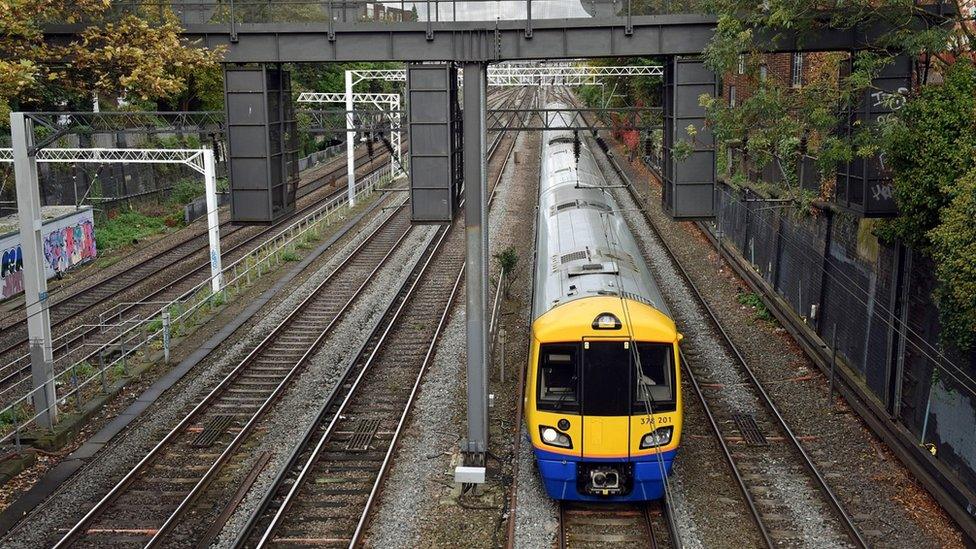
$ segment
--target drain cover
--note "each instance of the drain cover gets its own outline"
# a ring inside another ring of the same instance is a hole
[[[364,451],[369,449],[369,445],[378,429],[381,421],[374,419],[364,419],[359,421],[356,429],[347,443],[346,449],[354,451]]]
[[[763,446],[768,444],[767,440],[760,430],[755,418],[750,414],[734,414],[733,420],[737,428],[740,432],[747,444],[755,446]]]
[[[192,446],[202,448],[212,446],[219,436],[226,431],[234,420],[234,416],[226,415],[217,415],[209,422],[193,441]]]

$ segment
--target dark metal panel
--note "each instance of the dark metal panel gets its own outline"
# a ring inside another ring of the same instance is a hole
[[[418,223],[443,223],[452,221],[457,207],[460,182],[458,175],[457,143],[456,139],[459,113],[457,106],[457,71],[453,64],[407,64],[407,119],[410,148],[408,152],[410,169],[411,219]]]
[[[663,209],[675,219],[697,219],[714,217],[714,190],[716,169],[714,139],[710,131],[705,125],[705,109],[699,103],[699,97],[704,94],[714,96],[718,94],[718,82],[716,76],[706,68],[699,58],[671,57],[665,67],[664,104],[664,191],[662,195]],[[689,143],[693,150],[687,157],[680,159],[675,158],[675,151],[680,143]],[[696,135],[690,135],[688,126],[694,126]]]
[[[856,158],[850,162],[839,165],[837,173],[836,198],[838,204],[855,211],[866,217],[884,217],[896,215],[897,209],[894,199],[890,172],[883,166],[883,158],[879,156],[868,158]],[[852,135],[856,126],[873,126],[879,120],[892,114],[904,105],[911,85],[913,60],[905,55],[896,58],[895,62],[885,67],[862,97],[856,110],[846,113],[843,124],[839,131],[842,135]]]
[[[225,66],[225,95],[232,218],[237,223],[269,223],[293,211],[297,186],[297,130],[292,106],[289,74],[277,68],[246,68]]]

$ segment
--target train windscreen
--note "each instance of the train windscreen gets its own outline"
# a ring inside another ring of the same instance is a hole
[[[673,411],[675,407],[673,345],[665,343],[640,342],[636,344],[620,341],[590,341],[585,346],[578,343],[542,344],[540,352],[537,388],[537,407],[541,410],[599,416],[622,416],[648,413],[645,402],[650,402],[652,411]]]
[[[583,375],[583,414],[593,416],[629,416],[629,403],[628,392],[631,355],[628,342],[620,341],[588,341],[588,348],[584,348]]]
[[[645,402],[650,402],[654,411],[669,411],[675,409],[673,345],[664,343],[658,343],[638,342],[637,347],[637,356],[639,364],[633,370],[636,379],[632,386],[633,414],[647,413]]]
[[[579,348],[578,344],[545,344],[540,347],[540,359],[537,406],[541,410],[559,411],[565,413],[579,412]]]

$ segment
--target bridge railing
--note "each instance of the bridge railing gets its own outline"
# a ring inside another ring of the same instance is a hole
[[[137,13],[149,19],[160,18],[172,12],[182,24],[221,24],[233,21],[239,24],[304,22],[308,23],[333,21],[337,23],[376,23],[477,21],[491,23],[497,21],[596,18],[625,18],[629,16],[693,13],[706,13],[703,0],[438,0],[408,1],[404,0],[381,2],[359,0],[333,1],[311,0],[261,0],[135,1],[127,0],[113,3],[106,17],[117,18],[130,13]]]

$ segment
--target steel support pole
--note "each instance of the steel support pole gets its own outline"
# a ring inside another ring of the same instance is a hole
[[[219,230],[219,214],[216,193],[215,159],[213,149],[204,149],[203,153],[205,185],[205,192],[207,212],[211,273],[212,292],[217,293],[223,288],[222,265]]]
[[[37,421],[41,426],[50,427],[57,423],[56,391],[53,370],[52,340],[42,238],[42,222],[36,157],[28,152],[33,145],[33,131],[31,121],[22,113],[11,113],[10,117],[21,243],[23,258],[23,277],[29,340],[31,349],[31,364],[33,387],[33,406],[39,415]]]
[[[355,135],[353,111],[354,110],[353,95],[353,75],[351,70],[345,70],[345,89],[346,133],[347,175],[348,197],[348,202],[350,207],[355,207]]]
[[[463,171],[465,192],[466,278],[467,401],[468,425],[465,451],[468,465],[483,466],[487,443],[487,375],[488,369],[486,348],[487,336],[487,244],[486,213],[487,193],[485,159],[486,155],[485,140],[486,117],[487,65],[480,63],[464,63],[463,68],[464,83],[463,94]]]

